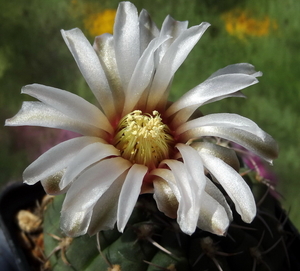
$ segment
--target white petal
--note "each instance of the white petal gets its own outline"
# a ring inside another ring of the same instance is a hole
[[[211,75],[209,78],[217,77],[217,76],[225,74],[231,74],[238,73],[251,75],[255,77],[263,76],[261,72],[257,72],[256,73],[255,68],[253,65],[246,63],[238,63],[236,64],[229,65],[221,69],[220,69]]]
[[[123,185],[119,199],[117,215],[117,224],[119,232],[123,232],[126,225],[132,213],[134,207],[136,203],[141,190],[141,186],[145,175],[148,169],[145,165],[134,164],[130,169],[127,175]]]
[[[139,60],[134,71],[132,76],[127,90],[125,96],[125,103],[123,112],[123,116],[131,112],[142,95],[150,83],[153,77],[155,71],[154,66],[154,54],[156,49],[163,43],[171,37],[167,36],[163,36],[152,40],[148,46]]]
[[[40,180],[45,192],[50,195],[56,195],[65,194],[67,191],[69,187],[70,186],[65,187],[64,189],[60,189],[59,184],[65,171],[65,169],[63,169],[51,175],[44,179]]]
[[[163,168],[158,168],[153,170],[152,170],[150,174],[151,175],[159,176],[160,177],[166,181],[172,190],[175,196],[179,203],[181,198],[180,192],[176,184],[175,178],[174,175],[171,170]]]
[[[182,156],[185,168],[186,168],[188,173],[191,175],[194,187],[194,188],[198,190],[196,193],[201,197],[201,194],[204,190],[206,183],[206,177],[205,179],[203,164],[201,158],[196,150],[190,146],[180,143],[175,146],[179,151]]]
[[[234,93],[242,89],[252,85],[259,81],[253,76],[244,74],[226,74],[222,75],[208,79],[201,84],[192,89],[186,93],[178,100],[171,105],[166,112],[167,116],[170,116],[184,108],[188,108],[184,115],[179,113],[179,116],[175,116],[181,124],[186,121],[195,110],[207,102],[217,97],[225,97],[229,94]]]
[[[156,64],[160,63],[166,52],[170,46],[182,32],[186,30],[188,26],[188,21],[178,21],[174,19],[169,15],[165,18],[161,28],[160,35],[161,37],[166,36],[171,36],[172,38],[170,39],[160,47],[157,53]]]
[[[229,220],[232,221],[233,218],[231,209],[226,200],[224,196],[218,187],[208,178],[206,178],[207,182],[206,181],[205,192],[215,200],[221,205],[222,205],[226,212]]]
[[[100,110],[95,106],[82,98],[72,93],[59,89],[47,86],[36,84],[31,84],[33,85],[28,85],[22,88],[22,92],[38,99],[44,103],[56,109],[71,118],[76,119],[87,124],[95,126],[108,132],[112,134],[112,128],[106,117],[101,110]]]
[[[100,142],[96,142],[87,146],[80,151],[69,164],[65,173],[60,183],[60,188],[62,189],[66,187],[70,183],[84,170],[93,164],[109,156],[117,156],[121,153],[115,147],[109,144],[105,144]]]
[[[173,18],[169,15],[167,15],[163,22],[160,33],[161,36],[167,35],[171,36],[174,40],[182,33],[186,30],[187,30],[188,25],[188,21],[178,21]]]
[[[92,211],[94,206],[98,200],[107,190],[116,179],[127,169],[131,166],[131,163],[124,159],[119,157],[116,158],[106,159],[98,163],[90,168],[82,174],[79,177],[71,186],[68,191],[62,207],[61,216],[61,229],[70,236],[77,236],[85,234],[87,231],[90,220],[92,215]]]
[[[107,116],[112,116],[114,111],[115,111],[112,94],[109,85],[102,67],[98,57],[95,51],[90,43],[86,38],[80,29],[76,28],[67,31],[61,30],[61,33],[78,66],[87,83]]]
[[[119,72],[124,90],[127,90],[128,85],[131,77],[135,68],[137,62],[140,56],[140,49],[139,26],[138,15],[136,7],[132,3],[128,2],[121,2],[119,5],[116,16],[114,28],[114,43],[116,59],[118,67]]]
[[[141,54],[147,47],[151,40],[158,36],[159,36],[159,30],[147,11],[143,9],[140,13],[139,18],[140,38],[140,50]]]
[[[256,204],[251,190],[247,184],[241,176],[234,169],[229,166],[222,160],[209,154],[200,152],[204,165],[209,171],[218,181],[235,204],[236,211],[240,214],[243,220],[248,223],[251,223],[256,214]]]
[[[89,226],[93,211],[92,208],[88,208],[90,209],[73,212],[75,211],[67,211],[61,212],[60,228],[64,233],[65,234],[70,237],[78,237],[78,236],[86,234],[87,230]]]
[[[93,46],[99,58],[106,76],[111,89],[115,106],[116,113],[121,114],[124,103],[124,97],[125,97],[120,77],[118,70],[115,56],[114,45],[114,40],[112,34],[105,34],[96,37]]]
[[[169,166],[175,177],[177,186],[180,192],[181,196],[179,203],[178,214],[177,220],[180,226],[181,230],[188,234],[192,234],[195,230],[197,223],[198,218],[202,199],[201,197],[205,187],[206,179],[204,175],[204,171],[201,159],[197,151],[195,151],[192,147],[182,144],[177,144],[176,146],[180,152],[183,158],[184,164],[178,161],[172,160],[166,160],[162,161]]]
[[[119,176],[106,191],[100,198],[97,202],[94,207],[92,216],[88,230],[88,235],[93,235],[100,231],[113,229],[115,224],[117,220],[117,213],[119,196],[126,176],[128,172],[125,172]]]
[[[83,135],[92,136],[106,137],[106,133],[100,129],[90,125],[71,118],[58,111],[52,107],[40,102],[23,102],[22,106],[19,112],[15,116],[11,118],[6,120],[5,125],[8,126],[38,126],[45,127],[62,129],[72,131]]]
[[[77,137],[61,143],[52,148],[43,154],[24,170],[23,176],[24,182],[28,184],[34,184],[39,181],[48,177],[58,172],[67,167],[72,160],[77,154],[80,150],[90,144],[101,141],[101,139],[96,137],[89,137],[86,136],[82,137]]]
[[[212,98],[203,103],[203,105],[211,103],[222,100],[228,98],[246,98],[246,94],[245,96],[242,92],[238,91],[233,93],[228,94],[215,97]],[[189,108],[185,108],[186,110]],[[182,111],[184,110],[183,108]]]
[[[225,234],[229,225],[230,221],[225,210],[223,206],[221,205],[213,198],[208,194],[207,193],[203,193],[202,197],[202,201],[199,219],[198,220],[197,226],[203,230],[208,231],[214,234],[221,235],[221,236]]]
[[[127,169],[131,166],[130,162],[120,157],[108,159],[103,160],[96,164],[91,167],[80,175],[72,185],[68,192],[62,209],[65,210],[70,210],[68,209],[77,210],[86,209],[94,205],[96,201],[95,198],[99,199],[103,193],[107,190],[111,183]]]
[[[186,170],[181,162],[173,160],[165,160],[164,162],[169,166],[175,177],[177,186],[181,196],[179,203],[179,207],[177,213],[177,221],[180,227],[183,232],[190,235],[193,234],[196,228],[199,214],[200,210],[200,203],[197,207],[195,204],[196,199],[195,198],[195,194],[196,190],[195,187],[191,187],[191,177],[186,171]]]
[[[153,197],[155,199],[158,209],[166,215],[171,218],[176,218],[177,216],[178,205],[178,201],[172,189],[168,183],[168,182],[161,178],[157,176],[153,179],[153,186],[154,190]]]
[[[235,151],[232,149],[228,147],[224,147],[213,143],[207,142],[203,141],[205,142],[195,142],[190,145],[191,146],[199,152],[199,151],[207,153],[215,156],[221,159],[233,168],[238,172],[240,168],[240,163]]]
[[[178,37],[171,45],[168,49],[158,66],[153,81],[149,95],[147,107],[148,111],[154,110],[161,98],[167,96],[166,90],[169,84],[175,73],[182,63],[208,27],[210,25],[207,23],[203,23],[198,26],[192,27],[182,32]],[[166,103],[166,101],[161,101],[161,103]]]
[[[182,156],[185,168],[190,175],[191,177],[190,181],[191,189],[193,190],[192,195],[194,198],[194,204],[196,208],[197,208],[201,207],[202,201],[202,195],[203,195],[206,184],[206,178],[204,174],[204,170],[203,165],[201,158],[196,150],[195,150],[191,147],[184,144],[177,144],[176,147],[179,151]]]
[[[176,134],[180,134],[188,130],[204,126],[230,127],[242,130],[259,136],[263,141],[266,134],[262,129],[260,129],[256,123],[249,119],[236,114],[224,113],[217,113],[215,114],[211,114],[200,117],[187,122],[183,124],[176,130]]]
[[[277,158],[278,154],[278,147],[276,142],[271,136],[266,133],[264,134],[263,139],[253,134],[246,131],[241,130],[234,128],[222,127],[206,126],[189,130],[181,135],[179,140],[185,142],[207,136],[219,137],[236,143],[251,151],[262,158],[271,163],[273,159]]]

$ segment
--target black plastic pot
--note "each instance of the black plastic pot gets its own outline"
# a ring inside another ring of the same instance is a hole
[[[20,183],[13,183],[5,188],[0,194],[0,227],[2,236],[1,241],[0,269],[3,271],[29,271],[36,270],[31,265],[26,256],[26,253],[20,244],[19,233],[20,231],[16,222],[16,215],[19,210],[26,209],[35,206],[36,202],[43,197],[45,193],[40,183],[32,186]]]

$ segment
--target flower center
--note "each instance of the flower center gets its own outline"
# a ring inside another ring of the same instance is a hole
[[[142,164],[152,168],[157,166],[160,162],[168,157],[171,148],[174,144],[174,140],[171,134],[169,127],[163,123],[158,111],[153,111],[152,115],[150,114],[144,114],[139,110],[135,110],[122,118],[118,125],[116,134],[114,138],[114,146],[119,149],[123,158],[127,159],[133,163]]]

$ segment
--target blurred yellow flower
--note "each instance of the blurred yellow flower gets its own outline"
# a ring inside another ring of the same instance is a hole
[[[277,23],[273,20],[272,20],[267,16],[261,19],[254,18],[250,16],[249,12],[238,9],[235,9],[225,13],[221,17],[225,22],[225,28],[227,32],[231,35],[243,40],[248,36],[257,37],[267,36],[271,30],[276,30],[278,27]]]
[[[116,10],[112,9],[107,9],[102,12],[95,13],[88,16],[84,21],[84,25],[88,32],[91,36],[96,36],[100,35],[104,33],[113,33],[113,29],[114,21],[116,13]]]

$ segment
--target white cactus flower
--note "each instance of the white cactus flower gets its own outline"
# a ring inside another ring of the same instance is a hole
[[[238,172],[239,163],[235,153],[232,149],[217,144],[216,137],[237,143],[270,162],[277,157],[277,145],[273,139],[250,120],[235,114],[213,114],[204,116],[195,112],[200,106],[229,97],[242,97],[240,90],[257,83],[261,72],[255,72],[253,65],[243,63],[231,65],[219,70],[205,81],[189,91],[174,103],[168,102],[173,76],[210,24],[204,23],[188,28],[188,23],[176,21],[168,15],[159,30],[145,9],[139,14],[131,2],[121,2],[118,7],[113,35],[107,34],[96,36],[93,47],[79,29],[62,30],[62,35],[88,85],[97,99],[99,106],[95,106],[77,95],[57,88],[36,84],[25,86],[21,91],[39,100],[24,102],[18,114],[5,122],[9,126],[32,125],[70,130],[83,135],[60,143],[42,155],[24,171],[24,182],[31,185],[41,181],[46,192],[53,195],[66,193],[61,213],[61,228],[68,236],[78,236],[87,233],[92,235],[101,230],[113,228],[116,222],[119,231],[123,231],[140,194],[153,193],[159,209],[168,216],[176,219],[183,233],[192,234],[197,227],[219,235],[224,235],[233,216],[223,194],[214,183],[221,185],[232,200],[238,213],[245,222],[251,222],[256,214],[256,205],[250,189]]]

